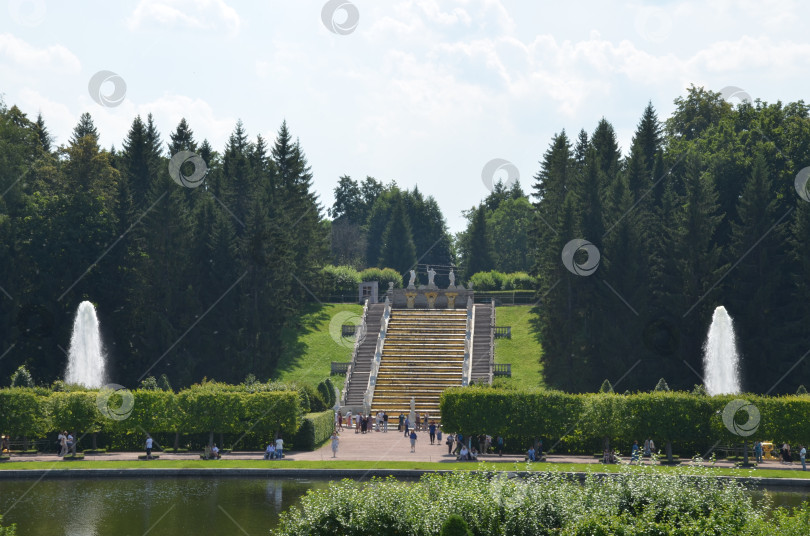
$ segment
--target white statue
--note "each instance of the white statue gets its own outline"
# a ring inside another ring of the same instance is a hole
[[[428,287],[433,288],[435,288],[434,279],[436,274],[435,270],[432,269],[432,267],[429,267],[427,272],[428,276]]]
[[[454,290],[455,286],[455,275],[453,270],[451,269],[448,276],[449,278],[449,288]]]
[[[415,288],[414,284],[415,284],[416,277],[416,273],[412,268],[410,271],[410,280],[408,286],[409,290]]]

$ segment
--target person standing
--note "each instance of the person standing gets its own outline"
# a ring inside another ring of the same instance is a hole
[[[631,451],[631,462],[634,461],[638,461],[639,459],[639,448],[638,441],[636,440],[633,445]]]
[[[421,415],[417,412],[415,416],[415,425],[414,430],[420,430],[421,428]]]
[[[74,436],[71,434],[66,432],[67,436],[67,440],[66,440],[68,452],[72,452],[75,454],[73,451],[74,447]]]
[[[336,431],[332,433],[331,440],[331,446],[333,454],[332,458],[335,458],[337,454],[339,444],[339,440],[337,432]]]
[[[417,439],[417,435],[415,430],[412,429],[410,434],[410,438],[411,452],[415,452],[415,447]]]
[[[282,435],[278,435],[276,441],[275,450],[275,454],[277,459],[282,459],[283,457],[283,448],[284,442],[281,436]]]
[[[405,417],[404,424],[404,436],[408,438],[409,434],[410,422],[409,417]]]
[[[58,456],[63,457],[66,455],[66,433],[60,432],[57,439],[57,443],[59,447]]]
[[[387,413],[383,411],[383,417],[382,415],[383,421],[383,433],[387,433],[388,426],[388,422],[389,418]]]
[[[405,418],[403,413],[400,413],[398,420],[398,431],[401,432],[403,427]]]
[[[758,463],[762,463],[763,461],[763,451],[762,442],[758,440],[758,441],[755,442],[754,447],[754,451],[757,464]]]
[[[356,416],[356,420],[355,433],[360,433],[361,423],[361,415],[359,412]]]
[[[452,453],[454,441],[454,436],[452,433],[447,435],[446,443],[448,447],[448,455],[451,455]]]
[[[153,440],[150,435],[147,434],[146,441],[146,456],[147,460],[151,460],[152,455],[151,457],[153,446]]]
[[[644,442],[644,446],[643,455],[648,458],[651,454],[650,445],[650,441],[651,440],[647,439]]]
[[[502,436],[498,436],[496,442],[499,456],[502,456],[503,453],[504,441]]]
[[[343,428],[343,418],[342,411],[338,411],[338,427],[341,431]]]
[[[431,422],[429,426],[429,430],[430,444],[433,445],[435,444],[436,428],[435,422]]]
[[[803,471],[806,471],[806,450],[805,446],[801,445],[800,448],[799,455],[802,468]]]
[[[438,425],[436,431],[437,439],[436,443],[437,445],[441,445],[442,441],[442,430],[440,425]]]

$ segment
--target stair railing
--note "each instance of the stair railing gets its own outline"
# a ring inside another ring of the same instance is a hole
[[[340,405],[344,407],[349,387],[352,378],[353,366],[357,359],[360,347],[365,337],[367,328],[366,324],[368,319],[369,300],[365,299],[360,325],[355,329],[355,339],[352,357],[346,372],[346,378],[340,398]]]
[[[364,394],[363,405],[363,410],[366,415],[370,412],[380,366],[388,326],[391,314],[391,305],[390,300],[386,297],[384,310],[379,334],[369,376],[368,385]]]
[[[493,297],[491,305],[490,326],[490,352],[489,359],[490,363],[489,368],[489,384],[491,385],[493,383],[495,363],[494,364],[495,326],[496,321],[495,314],[495,301]]]
[[[475,312],[472,298],[468,298],[467,305],[467,312],[464,355],[462,379],[462,386],[468,386],[470,382],[472,369],[473,330],[474,328],[474,318]]]

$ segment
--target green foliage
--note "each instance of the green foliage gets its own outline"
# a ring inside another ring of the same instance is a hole
[[[331,379],[327,377],[324,381],[325,386],[327,391],[329,395],[328,406],[329,408],[333,408],[337,401],[337,393]]]
[[[506,280],[506,274],[494,270],[472,273],[467,279],[472,282],[476,291],[496,291],[503,290],[504,284]]]
[[[603,393],[593,394],[574,394],[541,390],[501,390],[482,387],[451,388],[443,392],[441,400],[442,426],[448,432],[461,432],[466,435],[491,434],[517,439],[518,443],[533,437],[541,437],[559,445],[560,450],[579,453],[590,453],[603,444],[605,439],[625,450],[635,441],[651,436],[662,446],[668,443],[682,453],[704,452],[719,440],[725,444],[742,442],[741,437],[731,433],[722,421],[722,414],[727,404],[738,397],[747,400],[760,411],[761,421],[756,437],[794,444],[805,443],[810,434],[810,427],[803,415],[810,413],[810,400],[803,396],[767,397],[747,394],[709,397],[674,391],[657,391],[620,395]],[[740,425],[745,425],[748,416],[744,410],[735,416]]]
[[[366,282],[377,281],[379,284],[379,289],[380,293],[387,291],[389,282],[394,282],[394,288],[402,288],[403,284],[403,279],[401,274],[395,270],[390,268],[367,268],[359,273],[361,281]]]
[[[605,379],[600,387],[599,391],[597,392],[602,393],[614,393],[614,390],[612,385],[608,379]]]
[[[796,393],[798,395],[806,395],[809,393],[803,384],[798,386]]]
[[[334,401],[335,397],[334,390],[332,387],[331,380],[330,382],[328,378],[320,382],[317,386],[317,391],[324,405],[324,409],[331,409],[334,405]]]
[[[16,525],[13,524],[9,526],[4,526],[0,525],[0,536],[15,536],[16,534]],[[0,516],[0,521],[2,521],[2,516]]]
[[[335,425],[333,409],[317,413],[311,413],[304,415],[299,428],[293,439],[293,445],[296,450],[312,451],[329,439],[334,430]]]
[[[494,473],[454,473],[447,475],[429,474],[414,483],[375,479],[370,482],[344,481],[306,495],[299,504],[281,515],[280,525],[273,534],[288,536],[351,534],[359,536],[382,534],[434,535],[452,516],[459,516],[475,536],[553,534],[563,536],[606,536],[619,534],[637,536],[718,534],[740,536],[764,534],[802,534],[810,517],[806,510],[781,511],[771,518],[764,503],[755,504],[747,490],[739,483],[710,478],[707,470],[678,471],[666,474],[649,469],[637,472],[624,471],[610,478],[588,477],[583,483],[564,474],[540,473],[517,479]]]
[[[654,391],[670,391],[670,389],[667,383],[664,378],[660,378],[654,389]]]
[[[451,514],[442,525],[440,533],[440,536],[473,536],[464,518],[456,514]]]
[[[317,413],[327,410],[327,402],[324,398],[323,394],[321,393],[320,386],[317,389],[308,384],[304,384],[300,386],[300,390],[306,393],[309,401],[310,412]]]
[[[144,390],[157,390],[159,389],[157,381],[155,377],[150,375],[143,379],[140,384],[140,388]]]
[[[0,389],[0,430],[13,436],[36,436],[43,435],[48,430],[49,410],[46,403],[47,399],[37,394],[32,388],[17,388]]]
[[[11,383],[11,387],[24,387],[33,388],[35,384],[32,376],[28,370],[24,365],[20,365],[12,375],[10,379]]]
[[[359,285],[362,281],[360,274],[354,268],[347,266],[335,266],[327,265],[321,269],[319,276],[317,289],[320,295],[325,296],[333,296],[343,294],[348,294],[357,293]]]

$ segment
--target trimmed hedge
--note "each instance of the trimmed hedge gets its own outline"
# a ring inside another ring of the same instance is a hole
[[[329,439],[334,430],[334,410],[328,410],[318,413],[311,413],[304,416],[301,425],[293,439],[293,445],[296,450],[312,451]]]
[[[761,417],[759,428],[748,440],[765,439],[797,445],[810,443],[810,397],[797,395],[774,397],[746,394],[709,397],[683,392],[662,391],[624,395],[608,393],[574,394],[543,390],[499,390],[488,387],[472,386],[445,390],[441,400],[442,428],[449,432],[460,432],[467,436],[485,434],[504,437],[508,446],[517,451],[525,449],[535,438],[543,438],[546,449],[554,445],[557,452],[588,454],[601,451],[606,440],[619,447],[619,451],[628,452],[634,440],[655,439],[658,448],[664,450],[669,445],[688,456],[704,453],[715,444],[740,444],[743,438],[730,432],[722,420],[723,411],[732,400],[745,399],[758,409]],[[749,414],[739,410],[735,423],[745,424]]]

